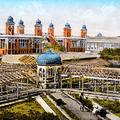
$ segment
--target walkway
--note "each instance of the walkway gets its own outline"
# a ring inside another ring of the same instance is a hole
[[[47,104],[42,98],[43,97],[38,96],[35,98],[38,103],[42,106],[45,111],[49,113],[53,113],[55,116],[56,114]]]
[[[67,108],[79,118],[81,118],[83,120],[97,120],[97,119],[92,113],[85,111],[84,112],[80,111],[80,107],[79,103],[69,97],[63,93],[61,92],[55,92],[57,93],[52,93],[53,96],[57,99],[61,99],[66,103],[65,107]]]
[[[72,118],[62,109],[61,108],[61,107],[57,105],[55,101],[52,100],[54,99],[51,99],[48,95],[47,97],[55,106],[57,108],[68,120],[72,120]]]

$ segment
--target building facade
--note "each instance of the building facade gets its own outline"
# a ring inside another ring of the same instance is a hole
[[[96,37],[87,37],[86,42],[86,48],[85,46],[86,51],[97,52],[101,51],[105,48],[120,48],[120,37],[105,37],[101,35],[103,34],[99,33],[98,34]]]
[[[31,34],[25,34],[25,28],[24,21],[20,19],[17,26],[17,30],[15,33],[15,23],[13,17],[9,16],[5,24],[5,34],[0,34],[0,55],[11,54],[26,54],[39,53],[42,51],[43,47],[42,42],[46,39],[53,45],[57,45],[62,46],[64,47],[66,52],[83,52],[88,51],[99,52],[99,51],[104,49],[105,48],[120,48],[120,37],[104,37],[100,32],[97,36],[93,37],[89,37],[87,34],[87,29],[86,25],[83,25],[80,31],[80,35],[76,36],[73,36],[72,33],[72,29],[71,25],[67,22],[64,27],[63,30],[63,35],[59,36],[56,36],[55,33],[55,28],[53,23],[51,22],[49,25],[48,29],[48,33],[46,34],[43,33],[41,20],[39,19],[36,20],[34,27],[34,32],[31,36]]]

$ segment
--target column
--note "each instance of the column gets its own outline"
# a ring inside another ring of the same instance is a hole
[[[116,81],[114,81],[114,92],[116,92]]]
[[[80,76],[79,78],[79,90],[80,88]]]
[[[94,81],[95,83],[95,88],[94,91],[96,95],[96,80]]]
[[[70,80],[71,84],[70,82],[70,87],[72,90],[72,79],[75,79],[71,77],[70,76],[71,82]]]
[[[17,99],[19,96],[19,86],[17,82]]]
[[[54,87],[56,90],[56,71],[57,71],[55,67],[54,69]]]
[[[8,86],[6,84],[6,91],[7,95],[6,97],[8,100]]]
[[[61,86],[61,90],[62,88],[62,76],[60,74]]]
[[[104,80],[101,80],[102,84],[102,93],[104,90]]]
[[[108,96],[109,92],[108,83],[108,79],[107,81],[107,98]]]
[[[83,81],[84,78],[82,76],[82,93],[84,90],[84,79]]]

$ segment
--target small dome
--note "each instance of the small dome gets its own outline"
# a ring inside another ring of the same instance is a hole
[[[14,20],[12,16],[9,16],[7,20],[7,23],[10,24],[14,24]]]
[[[102,33],[98,33],[97,36],[98,37],[103,37]]]
[[[36,23],[41,24],[41,20],[39,18],[38,20],[37,18]]]
[[[62,64],[61,59],[59,54],[55,53],[54,53],[50,50],[47,51],[41,55],[38,56],[36,60],[37,64],[41,66],[54,65],[61,65]]]
[[[24,24],[23,20],[20,19],[19,23],[17,23],[21,26],[24,26]]]
[[[68,22],[65,24],[65,28],[71,28],[70,24]]]
[[[86,25],[83,25],[82,28],[83,30],[87,30],[87,29]]]
[[[41,27],[42,26],[41,21],[40,19],[37,19],[35,25],[36,26],[40,26]]]
[[[49,28],[54,28],[54,26],[52,22],[49,24]]]

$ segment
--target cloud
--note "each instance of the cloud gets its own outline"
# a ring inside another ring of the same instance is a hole
[[[54,23],[55,27],[55,31],[56,35],[63,35],[63,29],[64,25],[67,21],[71,24],[72,30],[72,34],[75,35],[79,35],[80,33],[81,26],[84,24],[86,24],[88,29],[88,34],[94,36],[99,32],[103,33],[103,35],[108,36],[115,36],[120,35],[120,29],[119,31],[120,25],[120,16],[119,7],[113,4],[106,5],[100,6],[81,6],[75,5],[77,6],[64,5],[60,6],[45,4],[39,1],[35,0],[32,1],[28,3],[30,4],[22,3],[13,5],[12,7],[8,5],[4,6],[5,7],[0,6],[0,16],[1,14],[0,21],[0,32],[4,32],[5,24],[6,20],[9,15],[13,16],[16,24],[16,26],[18,22],[21,17],[24,21],[25,25],[25,32],[28,33],[33,33],[34,31],[34,25],[37,18],[40,18],[42,22],[43,26],[43,32],[47,32],[48,25],[51,21]]]

